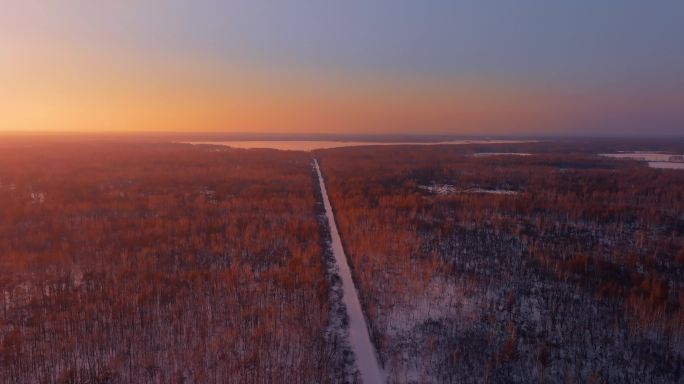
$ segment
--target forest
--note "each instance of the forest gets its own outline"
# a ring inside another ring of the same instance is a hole
[[[684,151],[683,142],[635,140],[535,141],[520,143],[411,146],[362,146],[301,152],[172,143],[157,139],[135,140],[87,138],[16,138],[0,141],[0,383],[359,383],[361,379],[349,339],[349,323],[314,159],[318,161],[373,344],[388,383],[684,383],[684,171],[649,168],[645,162],[601,157],[599,153],[633,150]]]
[[[318,202],[312,185],[311,156],[301,152],[235,150],[224,147],[101,141],[37,140],[9,140],[0,144],[0,383],[273,383],[285,378],[292,383],[334,383],[354,380],[344,335],[334,328],[343,320],[327,265],[324,234],[321,230]]]
[[[333,149],[315,152],[325,176],[338,225],[378,352],[391,383],[480,383],[668,383],[684,381],[684,171],[648,168],[644,163],[603,158],[594,154],[605,150],[632,149],[629,145],[596,141],[581,146],[576,142],[414,147],[365,147]],[[673,143],[673,149],[681,149],[681,143]]]

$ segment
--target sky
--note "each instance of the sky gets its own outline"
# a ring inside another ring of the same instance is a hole
[[[96,1],[74,0],[4,0],[0,2],[0,131],[25,132],[182,132],[436,134],[497,135],[684,135],[684,1],[570,0],[376,0],[372,1],[282,0],[142,0]]]

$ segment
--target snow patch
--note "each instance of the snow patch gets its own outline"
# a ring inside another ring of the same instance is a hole
[[[440,195],[445,195],[457,193],[465,193],[488,194],[510,195],[514,195],[520,192],[514,190],[496,189],[490,189],[478,188],[474,187],[472,188],[458,189],[454,186],[449,184],[434,184],[430,185],[422,185],[417,187],[430,193]]]
[[[684,155],[661,152],[653,151],[655,152],[643,151],[634,151],[632,152],[604,153],[598,155],[600,156],[618,159],[628,159],[647,162],[650,168],[671,169],[684,169]]]
[[[41,204],[45,202],[46,194],[42,192],[33,192],[29,194],[31,199],[32,200],[36,203],[37,203]]]
[[[480,153],[474,153],[473,156],[476,157],[499,156],[529,156],[533,155],[531,153],[509,152],[482,152]]]
[[[421,185],[417,187],[421,189],[422,189],[434,194],[445,195],[449,194],[454,193],[458,190],[452,185],[448,184],[444,184],[438,185],[439,184],[434,184],[432,185]]]

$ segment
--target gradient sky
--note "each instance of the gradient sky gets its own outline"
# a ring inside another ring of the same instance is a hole
[[[494,0],[255,1],[222,1],[132,0],[108,1],[6,0],[0,3],[0,131],[212,131],[282,133],[440,133],[467,134],[605,134],[684,135],[684,1],[580,0]]]

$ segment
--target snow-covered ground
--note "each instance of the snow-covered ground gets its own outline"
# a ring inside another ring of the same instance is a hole
[[[458,189],[454,186],[449,184],[434,184],[432,185],[422,185],[418,187],[431,193],[440,195],[444,195],[456,193],[473,193],[496,194],[512,195],[518,193],[518,191],[511,190],[497,189],[469,188],[462,189]]]
[[[357,366],[363,383],[384,383],[385,375],[378,361],[375,349],[370,338],[366,321],[361,306],[357,290],[355,286],[337,228],[332,209],[318,163],[314,159],[314,164],[319,180],[320,188],[328,221],[332,241],[331,246],[335,260],[338,266],[343,288],[343,302],[346,307],[349,318],[349,340],[356,359]]]
[[[649,166],[653,168],[684,169],[684,155],[659,152],[636,151],[634,152],[630,152],[608,153],[600,154],[600,156],[622,159],[628,159],[644,161],[648,162]]]
[[[656,162],[648,162],[648,163],[651,168],[672,169],[680,169],[684,170],[684,162],[662,162],[658,161]]]
[[[417,187],[421,189],[434,194],[445,195],[458,192],[454,185],[447,184],[434,184],[430,185],[421,185]]]

